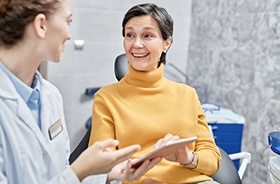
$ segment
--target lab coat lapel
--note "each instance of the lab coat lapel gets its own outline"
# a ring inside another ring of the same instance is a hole
[[[12,82],[8,76],[0,69],[0,87],[1,85],[0,92],[0,97],[5,100],[11,109],[15,109],[16,114],[17,114],[22,121],[31,129],[32,129],[38,138],[40,138],[40,136],[38,134],[39,129],[38,126],[27,105],[18,93]]]
[[[55,123],[56,121],[53,116],[53,112],[51,110],[51,105],[48,99],[49,93],[48,89],[43,89],[45,90],[41,90],[41,124],[42,127],[41,128],[44,135],[48,140],[50,139],[49,136],[48,132],[51,125]],[[43,86],[42,84],[42,88],[46,88]]]
[[[27,105],[18,93],[12,82],[8,76],[0,69],[0,98],[1,98],[7,102],[11,109],[14,109],[18,116],[26,126],[30,128],[35,135],[39,141],[41,145],[49,156],[51,159],[50,148],[49,144],[47,140],[48,137],[44,137],[39,127]],[[46,99],[46,103],[43,105],[47,107],[45,109],[49,109],[49,105]],[[50,120],[49,119],[48,117],[44,116],[42,118],[48,118],[46,121]]]
[[[18,99],[18,115],[21,119],[33,132],[36,136],[40,143],[41,143],[42,147],[45,147],[47,143],[44,137],[43,136],[41,131],[39,127],[27,105],[22,99]]]
[[[18,93],[15,87],[9,77],[0,69],[0,87],[1,85],[0,92],[0,97],[4,99],[10,107],[11,109],[15,109],[16,114],[17,114],[22,121],[27,126],[31,129],[38,138],[40,140],[42,140],[42,136],[39,128],[27,105]]]

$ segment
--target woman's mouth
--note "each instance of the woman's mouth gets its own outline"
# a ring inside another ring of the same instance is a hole
[[[143,58],[148,56],[149,54],[150,53],[144,54],[140,54],[132,53],[132,56],[138,58]]]

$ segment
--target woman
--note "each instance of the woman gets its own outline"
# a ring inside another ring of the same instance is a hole
[[[87,181],[100,184],[114,179],[131,181],[137,179],[157,163],[160,159],[145,163],[137,170],[131,169],[131,161],[116,165],[126,160],[134,153],[140,149],[139,145],[133,145],[115,152],[110,151],[109,147],[118,146],[119,142],[111,139],[96,143],[83,152],[71,166],[67,165],[70,150],[69,139],[64,119],[62,99],[58,89],[42,78],[37,69],[42,62],[47,61],[59,62],[66,41],[70,39],[69,26],[72,14],[67,0],[0,0],[0,7],[0,96],[0,184],[20,183],[29,184],[41,184],[45,183],[62,184],[79,183],[87,177]],[[125,168],[122,173],[119,168],[125,164]]]
[[[187,85],[173,82],[164,78],[163,73],[166,60],[166,54],[172,43],[173,25],[173,20],[166,10],[153,4],[148,3],[134,6],[125,14],[122,24],[124,41],[123,44],[128,62],[129,72],[118,83],[103,87],[95,94],[94,98],[92,128],[90,144],[110,138],[115,138],[121,141],[116,150],[132,144],[138,144],[142,147],[141,151],[137,152],[133,157],[137,158],[164,143],[182,138],[197,136],[198,140],[191,144],[166,157],[156,166],[144,175],[137,183],[149,184],[150,183],[161,183],[215,183],[210,176],[218,171],[221,159],[219,150],[210,134],[206,120],[197,95],[194,89]]]

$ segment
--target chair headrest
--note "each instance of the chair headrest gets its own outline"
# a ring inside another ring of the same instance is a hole
[[[128,71],[128,61],[126,57],[126,54],[121,54],[115,59],[114,72],[115,70],[115,75],[118,81],[122,79],[126,74]]]

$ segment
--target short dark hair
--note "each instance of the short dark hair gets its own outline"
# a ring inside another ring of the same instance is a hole
[[[11,46],[16,44],[20,40],[21,40],[24,34],[26,26],[33,21],[36,16],[40,13],[47,15],[51,14],[58,7],[56,6],[61,0],[1,0],[0,3],[0,46]]]
[[[143,4],[136,5],[129,9],[125,15],[122,22],[122,32],[123,38],[125,35],[125,26],[126,24],[131,18],[139,16],[143,16],[148,15],[155,19],[158,25],[162,35],[163,39],[166,40],[173,36],[173,20],[172,18],[165,9],[156,5],[152,3],[145,3]],[[162,53],[162,54],[160,58],[160,62],[164,64],[166,63],[166,53]]]

